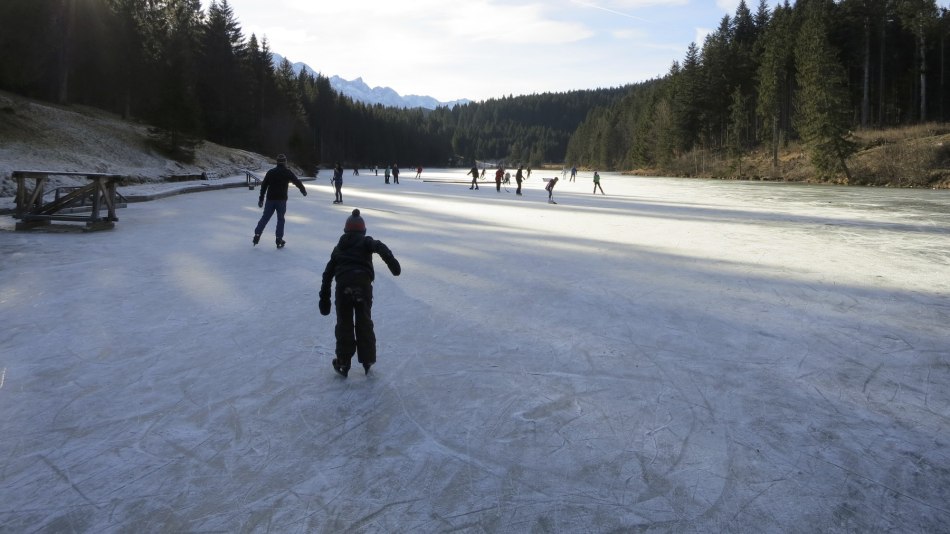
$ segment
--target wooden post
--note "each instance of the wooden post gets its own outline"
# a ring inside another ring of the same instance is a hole
[[[93,181],[94,186],[92,189],[92,210],[90,216],[90,222],[94,223],[99,222],[100,218],[99,215],[100,207],[100,192],[102,185],[102,177],[86,176]]]
[[[14,173],[16,178],[17,184],[15,211],[15,216],[18,218],[24,214],[26,210],[26,193],[25,184],[26,178],[20,174]]]

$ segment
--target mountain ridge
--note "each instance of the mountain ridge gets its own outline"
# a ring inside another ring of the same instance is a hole
[[[433,97],[425,95],[401,95],[392,88],[379,86],[370,87],[360,76],[353,80],[347,80],[337,75],[332,75],[329,79],[331,87],[336,91],[356,101],[371,105],[379,104],[387,107],[402,108],[421,108],[433,110],[439,107],[452,107],[473,102],[468,99],[461,99],[449,101],[440,101]],[[304,62],[291,62],[291,66],[296,74],[304,71],[316,76],[321,74]],[[279,63],[286,58],[274,52],[275,61]]]

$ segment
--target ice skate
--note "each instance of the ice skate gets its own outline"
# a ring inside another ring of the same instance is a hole
[[[345,378],[348,376],[349,367],[341,365],[338,359],[334,358],[332,361],[332,365],[335,371],[339,374]]]

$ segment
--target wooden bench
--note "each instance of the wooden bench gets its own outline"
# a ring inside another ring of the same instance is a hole
[[[116,183],[123,176],[112,174],[77,172],[19,170],[12,172],[11,176],[17,182],[16,203],[13,217],[21,221],[16,224],[16,230],[22,230],[49,225],[53,221],[85,222],[85,231],[111,229],[117,220],[116,207],[125,207],[116,203],[121,197],[116,191]],[[65,188],[58,188],[54,200],[48,201],[44,200],[45,188],[50,176],[63,176],[84,178],[90,182],[84,186]],[[105,216],[100,215],[103,208],[106,212]]]

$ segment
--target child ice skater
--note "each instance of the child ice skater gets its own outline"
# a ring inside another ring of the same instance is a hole
[[[331,307],[330,292],[332,281],[336,279],[335,301],[337,320],[335,328],[336,346],[335,352],[336,356],[332,361],[334,370],[346,378],[355,352],[367,375],[376,360],[376,341],[371,313],[372,307],[372,285],[374,280],[373,253],[379,254],[393,275],[400,276],[401,266],[390,250],[384,243],[366,235],[366,226],[359,209],[354,209],[346,221],[343,234],[334,249],[322,275],[322,284],[319,293],[319,312],[325,316],[329,315]]]

